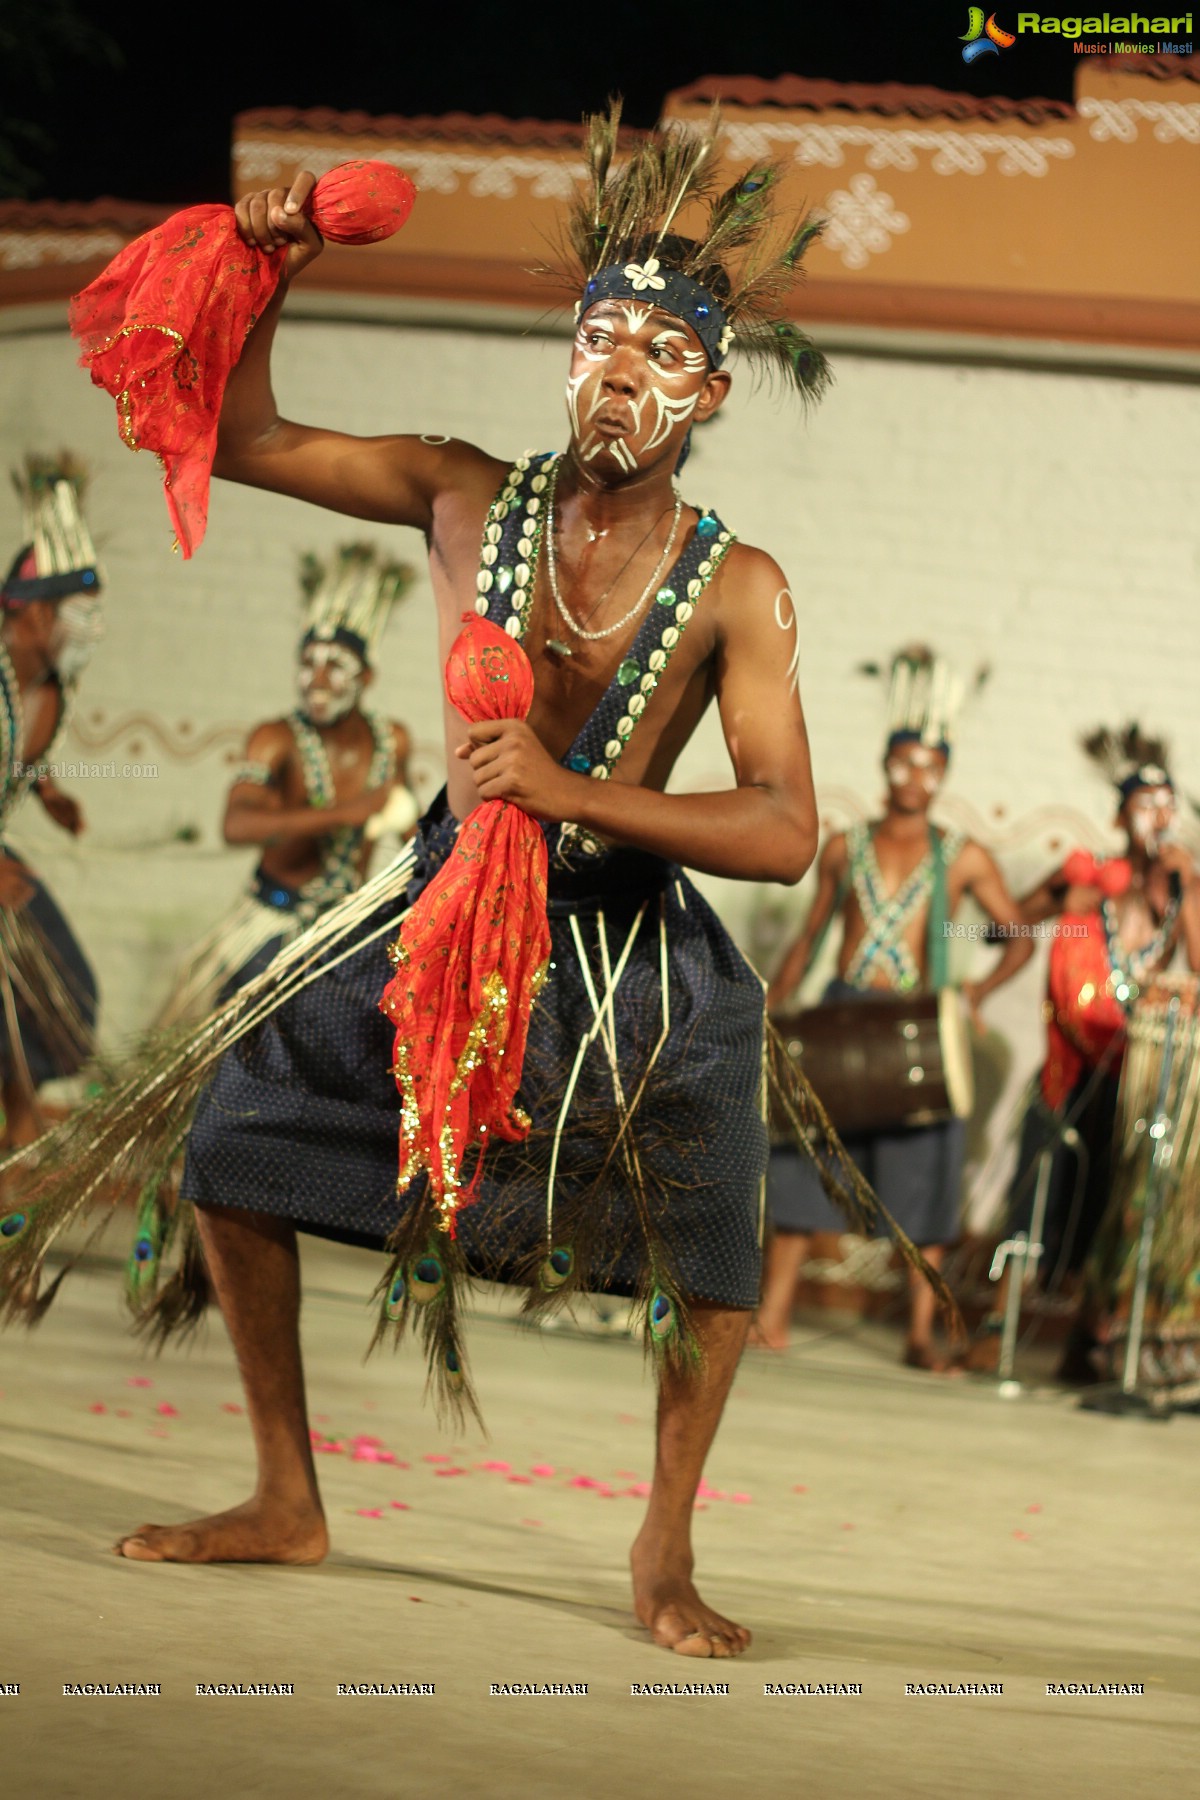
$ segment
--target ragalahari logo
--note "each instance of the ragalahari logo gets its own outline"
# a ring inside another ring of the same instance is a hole
[[[961,39],[964,45],[962,53],[965,62],[971,63],[983,54],[999,54],[999,50],[1011,48],[1016,40],[1014,35],[998,26],[994,13],[985,17],[982,7],[972,5],[968,10],[968,30]]]

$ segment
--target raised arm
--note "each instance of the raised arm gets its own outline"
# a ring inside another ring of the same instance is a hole
[[[737,785],[717,793],[674,795],[615,781],[602,783],[560,768],[526,725],[512,720],[471,726],[459,754],[469,758],[481,798],[509,798],[541,817],[573,820],[603,837],[715,875],[761,881],[798,882],[810,866],[817,847],[818,827],[807,739],[795,676],[795,620],[783,575],[773,560],[760,551],[738,546],[730,555],[723,571],[716,619],[715,674],[718,705]]]
[[[846,834],[840,833],[830,839],[821,855],[818,867],[818,888],[804,927],[788,950],[767,991],[767,1005],[772,1011],[786,1003],[807,973],[815,944],[833,916],[847,865]]]
[[[443,444],[428,444],[418,437],[399,435],[366,438],[297,424],[280,416],[271,382],[271,356],[276,328],[291,280],[321,253],[324,241],[301,209],[314,187],[314,177],[307,171],[297,175],[290,189],[261,190],[238,201],[235,211],[240,235],[253,253],[268,255],[287,248],[278,290],[249,335],[244,350],[227,383],[220,421],[214,471],[215,476],[289,495],[361,519],[415,527],[428,535],[433,527],[436,503],[443,493],[475,485],[488,499],[498,483],[499,464],[472,446],[453,440]]]
[[[328,808],[286,807],[278,786],[294,745],[289,728],[280,720],[257,726],[248,739],[244,760],[258,766],[265,779],[236,781],[229,791],[223,823],[223,834],[226,844],[269,846],[292,839],[311,839],[341,827],[361,825],[385,804],[391,788],[384,785]]]

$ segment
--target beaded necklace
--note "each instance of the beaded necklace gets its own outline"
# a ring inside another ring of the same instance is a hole
[[[1173,935],[1180,908],[1180,901],[1173,896],[1169,900],[1158,928],[1148,942],[1138,950],[1131,951],[1121,942],[1119,920],[1113,900],[1106,898],[1101,902],[1101,915],[1112,974],[1108,985],[1113,996],[1127,1011],[1131,1010],[1141,990],[1142,985],[1166,954]]]
[[[357,856],[362,844],[365,826],[341,826],[321,837],[321,873],[303,886],[306,895],[319,887],[323,897],[338,898],[358,885]],[[299,753],[306,797],[313,809],[328,809],[336,803],[336,788],[327,748],[320,734],[300,711],[294,711],[288,719]],[[361,713],[372,733],[373,747],[365,784],[367,790],[388,782],[394,772],[394,741],[389,723],[373,712]]]
[[[861,822],[847,832],[852,881],[865,929],[842,978],[851,985],[862,985],[863,977],[882,963],[890,986],[903,993],[920,985],[920,971],[910,945],[902,934],[933,890],[934,860],[931,847],[893,895],[888,894],[877,859],[873,834],[867,824]],[[943,860],[949,866],[962,846],[961,834],[948,834],[944,841]]]

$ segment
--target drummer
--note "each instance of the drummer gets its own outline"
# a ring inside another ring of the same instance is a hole
[[[973,1023],[981,1029],[979,1006],[1029,960],[1034,947],[998,867],[982,845],[931,824],[928,814],[941,788],[949,760],[951,727],[961,689],[944,664],[924,648],[902,652],[893,662],[888,734],[883,762],[888,791],[883,817],[832,836],[820,857],[818,889],[808,919],[768,988],[767,1006],[776,1013],[790,1002],[836,918],[842,926],[836,976],[824,994],[827,1003],[927,993],[945,987],[951,922],[964,896],[971,894],[1003,939],[1003,952],[986,977],[961,988]],[[965,1122],[954,1119],[932,1125],[888,1130],[846,1142],[883,1204],[936,1268],[941,1266],[945,1248],[958,1237]],[[817,1231],[845,1231],[813,1172],[793,1151],[773,1152],[767,1189],[774,1230],[752,1342],[774,1350],[786,1347],[795,1283]],[[945,1368],[933,1345],[935,1297],[927,1282],[914,1272],[910,1277],[909,1322],[903,1361],[923,1371]]]
[[[1052,1152],[1039,1279],[1049,1288],[1079,1280],[1108,1204],[1113,1176],[1112,1151],[1126,1026],[1141,989],[1182,952],[1191,971],[1200,971],[1200,880],[1192,857],[1179,839],[1177,799],[1163,744],[1130,725],[1120,732],[1100,729],[1084,740],[1084,748],[1112,781],[1117,795],[1116,825],[1125,838],[1121,855],[1102,861],[1079,849],[1021,902],[1029,926],[1054,917],[1059,921],[1051,947],[1046,1001],[1047,1055],[1024,1123],[1005,1235],[1029,1231],[1039,1155]],[[1058,1374],[1066,1382],[1085,1383],[1096,1380],[1094,1325],[1082,1307],[1071,1328]],[[1007,1270],[971,1350],[970,1367],[984,1373],[996,1366],[1007,1294]]]

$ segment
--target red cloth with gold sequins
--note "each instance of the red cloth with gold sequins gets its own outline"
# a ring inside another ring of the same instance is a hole
[[[1103,922],[1098,912],[1062,915],[1050,951],[1048,981],[1047,1057],[1040,1076],[1042,1096],[1052,1110],[1061,1108],[1085,1069],[1098,1063],[1126,1026],[1126,1013],[1108,989],[1112,968]]]
[[[276,291],[287,251],[262,252],[241,243],[231,206],[203,205],[181,211],[125,247],[71,304],[70,325],[92,379],[116,399],[120,433],[129,448],[153,450],[162,460],[167,508],[183,556],[188,559],[203,539],[220,410],[228,377],[241,354],[248,332]],[[343,244],[366,244],[394,234],[407,220],[416,193],[409,178],[388,164],[360,160],[337,166],[316,183],[308,210],[321,234]]]
[[[472,1199],[489,1137],[519,1142],[528,1133],[529,1121],[516,1104],[534,996],[543,981],[551,944],[546,910],[547,848],[543,831],[531,816],[508,801],[482,801],[463,822],[452,853],[403,921],[396,951],[397,969],[379,1004],[396,1029],[393,1071],[402,1100],[399,1183],[402,1189],[420,1170],[426,1170],[446,1228],[454,1234],[456,1209]],[[470,721],[527,717],[533,696],[533,670],[521,646],[490,621],[468,614],[450,653],[445,672],[446,692],[457,711]],[[479,1145],[479,1159],[469,1187],[460,1189],[462,1158],[470,1145]]]

